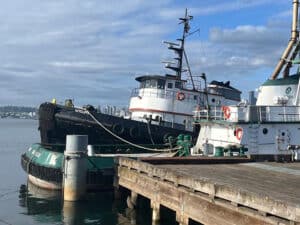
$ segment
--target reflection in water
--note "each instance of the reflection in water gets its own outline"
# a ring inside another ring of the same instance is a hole
[[[161,218],[164,219],[159,223],[151,223],[151,212],[149,200],[144,199],[140,199],[137,209],[135,210],[127,208],[126,203],[126,196],[124,196],[119,200],[114,200],[113,193],[109,192],[88,193],[84,201],[73,202],[63,201],[61,191],[51,191],[40,188],[28,182],[27,185],[21,185],[19,191],[19,205],[25,209],[24,214],[33,218],[36,223],[34,224],[43,224],[48,225],[52,224],[75,225],[155,225],[170,225],[177,224],[175,220],[175,212],[173,216],[168,212],[164,214],[164,209],[161,210],[162,214]]]
[[[118,221],[118,216],[123,217],[121,213],[125,207],[120,204],[122,202],[113,202],[113,193],[91,193],[87,194],[86,200],[78,202],[64,202],[62,198],[61,191],[50,191],[39,188],[29,182],[28,185],[20,185],[20,194],[19,198],[20,206],[26,208],[25,214],[33,217],[36,222],[47,224],[81,225],[86,224],[92,225],[96,224],[105,225],[115,225],[120,224]],[[122,225],[130,224],[130,220],[126,220],[126,216],[122,218]]]
[[[81,211],[80,202],[74,202],[64,201],[63,206],[62,215],[63,213],[63,224],[66,225],[79,225],[84,224],[84,213]]]
[[[61,200],[61,192],[44,190],[39,188],[28,182],[28,185],[21,185],[20,188],[19,202],[20,206],[24,207],[28,210],[24,214],[33,216],[34,220],[40,223],[52,224],[61,221],[61,209],[62,205]]]

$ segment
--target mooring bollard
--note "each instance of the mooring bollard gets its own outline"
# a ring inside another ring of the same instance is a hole
[[[90,156],[94,156],[95,152],[94,154],[94,149],[93,145],[88,145],[87,148],[87,155]]]
[[[81,199],[84,197],[86,190],[86,173],[87,169],[86,160],[86,156],[88,140],[88,135],[67,135],[66,142],[66,149],[64,153],[64,175],[63,179],[64,195],[64,200],[69,201],[76,201]]]

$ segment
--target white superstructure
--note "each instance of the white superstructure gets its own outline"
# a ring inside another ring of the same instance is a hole
[[[299,32],[295,30],[297,26],[299,1],[293,0],[294,7],[292,39],[296,39],[290,42],[286,51],[284,52],[285,60],[281,59],[272,76],[263,84],[259,87],[256,105],[250,105],[245,103],[233,106],[211,107],[210,110],[197,110],[195,113],[195,123],[201,125],[201,129],[196,144],[193,148],[193,154],[207,154],[212,153],[219,147],[226,150],[243,147],[248,149],[248,154],[259,156],[268,156],[272,155],[277,157],[282,156],[292,155],[294,159],[300,159],[300,110],[299,95],[300,85],[299,83],[300,71],[293,75],[289,75],[289,70],[299,53],[300,46],[299,39]],[[286,63],[283,78],[277,78],[278,74]]]
[[[208,85],[208,93],[204,90],[200,90],[187,89],[187,80],[179,80],[174,76],[167,75],[165,76],[154,76],[142,76],[135,79],[140,83],[140,87],[134,90],[131,97],[129,109],[130,110],[132,119],[146,122],[150,120],[154,123],[159,123],[161,125],[193,131],[193,111],[197,108],[206,107],[208,98],[209,104],[214,106],[229,105],[238,103],[240,99],[240,92],[237,90],[229,86],[229,84],[221,86],[218,81],[219,85]],[[224,95],[225,91],[230,92]]]
[[[180,24],[184,24],[183,38],[177,39],[180,43],[164,42],[168,45],[168,49],[174,51],[176,55],[175,62],[166,62],[166,68],[173,71],[174,75],[166,74],[165,76],[157,75],[146,75],[135,78],[140,83],[139,87],[133,90],[130,101],[129,110],[131,114],[131,119],[140,121],[149,122],[160,125],[189,131],[193,131],[193,111],[197,108],[203,108],[209,105],[218,106],[236,104],[240,101],[240,91],[230,86],[229,82],[226,83],[213,81],[210,85],[206,85],[206,76],[203,74],[197,78],[202,78],[205,82],[205,87],[201,89],[198,81],[191,73],[184,47],[185,39],[189,34],[189,22],[193,17],[188,15],[186,10],[185,18],[180,18]],[[189,81],[182,79],[182,73],[188,72]],[[183,68],[184,60],[186,65],[187,69]]]

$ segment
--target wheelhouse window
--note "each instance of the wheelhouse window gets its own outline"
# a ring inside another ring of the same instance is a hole
[[[150,86],[150,80],[146,80],[145,83],[145,88],[149,88]]]
[[[165,80],[159,79],[157,83],[157,88],[160,89],[165,89]]]
[[[175,88],[177,88],[182,89],[182,82],[178,81],[176,81],[175,84]]]
[[[156,88],[157,86],[157,80],[152,80],[151,79],[149,88]]]
[[[140,88],[157,88],[158,84],[158,81],[156,80],[146,80],[142,82],[141,81]]]
[[[173,83],[168,83],[167,85],[168,89],[172,89],[173,87]]]

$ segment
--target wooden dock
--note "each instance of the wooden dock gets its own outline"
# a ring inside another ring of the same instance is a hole
[[[226,161],[222,163],[216,159],[210,159],[206,158],[197,160],[194,159],[194,163],[190,163],[183,161],[170,159],[165,159],[166,165],[163,158],[157,161],[149,159],[145,161],[126,158],[119,158],[116,162],[118,170],[117,175],[117,184],[131,190],[132,201],[134,202],[137,195],[141,195],[151,200],[152,216],[153,220],[159,220],[159,210],[162,205],[176,212],[176,219],[180,225],[188,225],[191,220],[207,225],[230,225],[235,224],[240,225],[273,224],[300,225],[300,163],[226,163]],[[219,163],[214,165],[214,160]]]

